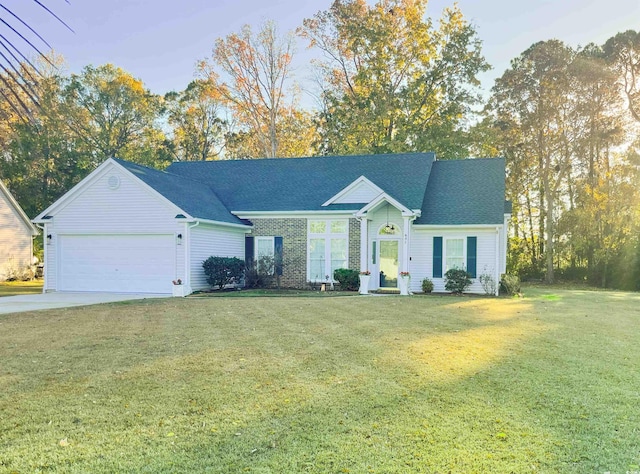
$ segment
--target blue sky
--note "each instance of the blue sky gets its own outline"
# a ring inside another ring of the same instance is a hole
[[[192,80],[196,61],[209,56],[215,39],[238,31],[243,24],[259,25],[265,19],[275,20],[282,31],[295,29],[304,19],[330,6],[332,0],[273,0],[268,2],[253,0],[105,0],[47,0],[43,1],[76,31],[72,34],[29,0],[3,0],[3,4],[34,24],[56,51],[64,56],[72,73],[89,64],[98,65],[109,62],[121,67],[142,80],[152,92],[162,94],[170,90],[181,90]],[[509,65],[509,61],[537,41],[557,38],[572,46],[583,45],[592,41],[601,43],[617,32],[640,28],[640,0],[458,0],[459,5],[466,18],[474,24],[482,40],[485,58],[495,68],[481,78],[486,91]],[[305,51],[306,45],[300,41],[297,54],[296,80],[306,87],[313,72],[306,66],[311,53]],[[427,14],[438,19],[443,9],[454,2],[448,0],[430,0]]]

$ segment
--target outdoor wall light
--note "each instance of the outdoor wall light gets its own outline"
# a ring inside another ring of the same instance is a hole
[[[47,234],[47,244],[49,245],[51,243],[52,239],[52,234]]]
[[[178,234],[177,235],[177,244],[180,245],[182,244],[182,234],[180,233]]]

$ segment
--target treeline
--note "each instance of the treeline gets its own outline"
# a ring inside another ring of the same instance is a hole
[[[587,280],[600,286],[639,289],[640,269],[638,175],[638,127],[640,123],[640,36],[635,31],[621,33],[604,44],[575,49],[555,40],[537,43],[512,61],[511,67],[497,80],[488,100],[480,94],[478,75],[490,68],[482,55],[481,40],[456,5],[445,10],[437,22],[425,16],[427,0],[380,0],[373,6],[362,0],[335,0],[329,9],[304,20],[296,32],[280,34],[272,21],[216,40],[211,56],[197,64],[196,79],[181,91],[159,96],[146,89],[143,82],[113,65],[88,66],[78,74],[62,75],[59,57],[22,65],[21,74],[4,73],[0,88],[0,175],[31,217],[43,209],[111,155],[162,169],[172,161],[307,156],[339,154],[435,151],[441,160],[473,156],[506,156],[508,167],[508,197],[514,205],[509,269],[525,277],[552,281],[558,277]],[[291,80],[295,38],[299,37],[322,58],[314,63],[317,110],[305,110],[300,104],[301,85]]]
[[[536,43],[512,61],[511,67],[495,82],[483,122],[475,128],[485,136],[485,147],[507,158],[509,176],[507,192],[514,205],[509,268],[524,277],[542,278],[551,283],[557,278],[587,281],[598,286],[640,290],[640,182],[639,178],[640,72],[640,33],[628,31],[610,38],[604,45],[591,44],[583,48],[575,49],[555,40]]]

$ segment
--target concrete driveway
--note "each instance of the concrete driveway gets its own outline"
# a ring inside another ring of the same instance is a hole
[[[109,293],[55,292],[49,293],[1,297],[0,298],[0,314],[31,311],[48,309],[72,307],[139,299],[169,297],[172,295],[138,294],[133,294],[129,293],[125,294]]]

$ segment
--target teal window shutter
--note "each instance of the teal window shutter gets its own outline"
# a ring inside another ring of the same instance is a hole
[[[467,271],[471,276],[471,278],[476,278],[477,274],[477,237],[467,237]]]
[[[374,240],[372,243],[372,264],[375,265],[376,263],[376,245],[377,241]]]
[[[277,275],[282,276],[283,274],[283,237],[275,236],[274,241],[275,271]]]
[[[245,266],[250,269],[253,264],[254,258],[254,236],[245,236]]]
[[[433,278],[442,278],[442,260],[443,238],[441,237],[433,237],[433,272],[432,274]]]

